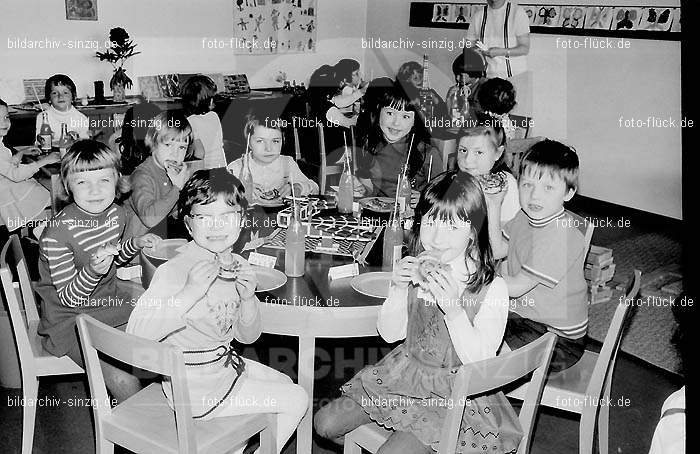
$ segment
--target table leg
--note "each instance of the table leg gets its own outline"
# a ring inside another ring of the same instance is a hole
[[[299,341],[298,383],[308,393],[309,401],[309,407],[308,411],[299,424],[297,431],[297,454],[309,454],[312,452],[313,418],[313,397],[314,377],[315,337],[302,337],[298,339]]]

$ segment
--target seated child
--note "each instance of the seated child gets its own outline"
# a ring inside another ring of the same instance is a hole
[[[184,161],[191,138],[191,128],[183,114],[170,111],[165,111],[156,116],[146,134],[145,143],[152,154],[132,172],[131,179],[132,194],[124,204],[127,215],[127,226],[125,232],[125,238],[139,236],[151,230],[165,237],[170,237],[166,220],[168,215],[175,207],[180,191],[188,177],[188,171]]]
[[[11,232],[25,225],[39,216],[51,202],[50,193],[41,185],[31,178],[41,167],[58,162],[60,158],[57,152],[51,153],[30,164],[21,164],[22,157],[27,152],[18,152],[13,156],[11,150],[6,147],[3,141],[11,126],[8,110],[8,105],[0,98],[0,226],[6,226],[7,231]],[[6,233],[2,239],[6,239]]]
[[[125,239],[123,235],[125,220],[124,209],[114,203],[120,177],[118,156],[103,143],[92,140],[81,140],[73,144],[61,162],[61,174],[66,191],[72,198],[72,202],[51,219],[40,238],[39,272],[41,277],[36,289],[41,298],[41,320],[38,331],[43,337],[42,344],[47,351],[58,357],[66,355],[82,366],[83,361],[76,328],[76,316],[85,313],[111,326],[117,327],[126,323],[135,301],[144,289],[136,284],[117,280],[115,267],[129,262],[141,248],[154,245],[160,239],[154,235]],[[141,388],[138,379],[110,362],[102,361],[102,367],[106,385],[120,403]]]
[[[432,169],[442,169],[442,164],[435,149],[430,143],[430,137],[422,119],[406,93],[398,84],[386,90],[378,104],[379,114],[366,136],[361,140],[362,149],[357,158],[358,160],[356,176],[365,188],[366,195],[394,197],[397,189],[397,176],[402,172],[408,157],[408,166],[407,175],[413,186],[411,201],[412,207],[417,203],[419,192],[427,183],[429,179],[430,155],[435,156]],[[412,142],[412,148],[409,155],[409,147]]]
[[[225,167],[227,163],[223,146],[223,134],[221,122],[217,113],[213,111],[214,107],[214,96],[217,90],[215,82],[207,76],[199,74],[187,79],[182,88],[182,100],[185,113],[192,129],[192,141],[195,157],[204,160],[204,168]]]
[[[315,429],[323,437],[342,443],[342,437],[359,426],[373,422],[393,432],[378,451],[389,454],[432,453],[440,448],[441,432],[451,400],[455,374],[461,365],[495,357],[501,343],[508,312],[507,285],[496,274],[488,236],[486,206],[478,182],[467,173],[446,172],[432,180],[421,194],[416,210],[409,245],[410,256],[402,258],[394,268],[389,294],[381,308],[377,324],[378,333],[389,343],[406,340],[376,364],[366,367],[342,387],[342,396],[324,407],[315,415]],[[459,453],[511,453],[517,450],[523,434],[518,417],[501,391],[473,397],[467,403],[458,437]],[[416,285],[419,261],[418,257],[424,251],[450,268],[441,266]]]
[[[68,133],[73,141],[82,138],[89,138],[89,119],[72,105],[77,98],[75,83],[67,76],[62,74],[57,74],[46,80],[45,87],[45,98],[49,100],[50,105],[45,111],[48,118],[48,123],[52,130],[52,140],[56,142],[60,140],[62,128],[60,124],[66,124]],[[43,122],[43,112],[37,115],[36,124],[36,134],[38,143],[40,146],[42,142],[39,136],[40,129]]]
[[[505,340],[511,349],[516,349],[534,340],[550,330],[559,336],[551,362],[550,373],[566,369],[575,364],[584,353],[588,316],[587,286],[584,277],[584,264],[586,252],[584,237],[569,214],[564,210],[564,203],[572,198],[578,186],[579,161],[574,149],[555,141],[545,140],[532,146],[523,158],[519,180],[519,197],[522,210],[503,229],[503,238],[492,239],[496,258],[507,256],[504,277],[511,298],[516,298],[507,327]],[[490,212],[499,214],[503,193],[486,196]]]
[[[146,135],[149,127],[154,124],[154,118],[162,111],[156,104],[149,102],[145,102],[134,105],[127,110],[125,114],[121,131],[121,135],[118,146],[121,157],[122,175],[130,176],[136,168],[150,156],[150,152],[145,142]]]
[[[401,65],[396,76],[396,80],[406,92],[414,105],[418,108],[420,105],[420,91],[423,87],[424,69],[418,62],[410,61]],[[434,89],[430,88],[433,106],[433,117],[448,117],[447,106],[438,93]]]
[[[459,170],[470,174],[478,179],[482,184],[482,189],[489,192],[498,191],[504,191],[499,218],[490,214],[489,219],[494,221],[490,232],[491,236],[500,236],[502,225],[514,218],[520,210],[517,182],[504,162],[504,152],[506,141],[505,133],[500,122],[481,120],[476,127],[464,129],[460,132],[457,151],[457,162]]]
[[[180,216],[194,240],[179,250],[179,254],[158,268],[148,289],[139,300],[129,320],[126,332],[142,337],[175,345],[183,350],[193,418],[199,420],[246,414],[270,412],[278,413],[277,442],[279,451],[293,433],[309,406],[309,398],[303,388],[292,383],[289,377],[265,365],[240,357],[230,344],[234,339],[243,343],[253,343],[261,334],[260,303],[254,292],[257,283],[255,273],[247,262],[232,251],[245,222],[245,213],[248,206],[241,182],[224,169],[197,170],[183,188],[178,203]],[[240,264],[236,281],[220,277],[219,258],[224,255]],[[163,391],[172,403],[172,390],[168,382],[163,382]]]
[[[485,75],[487,64],[482,54],[474,49],[465,47],[460,55],[455,58],[452,65],[453,73],[455,77],[456,85],[452,86],[448,91],[446,97],[447,108],[453,120],[458,120],[464,122],[466,127],[471,126],[470,121],[475,121],[474,111],[478,110],[477,101],[477,95],[483,83],[487,80]]]
[[[508,115],[516,105],[516,92],[514,87],[510,81],[499,78],[493,78],[487,80],[482,83],[476,97],[476,102],[474,105],[472,120],[480,121],[484,121],[485,118],[494,121],[500,122],[506,134],[506,138],[510,139],[515,131],[515,125],[510,119]]]
[[[282,122],[279,118],[259,117],[254,114],[249,114],[243,132],[249,147],[248,160],[244,156],[233,161],[227,167],[228,171],[239,178],[243,175],[244,165],[249,166],[254,185],[253,199],[257,201],[267,201],[284,197],[292,194],[292,182],[295,186],[294,195],[302,195],[317,194],[319,190],[317,183],[307,178],[301,171],[292,156],[281,156],[283,137],[281,126]]]

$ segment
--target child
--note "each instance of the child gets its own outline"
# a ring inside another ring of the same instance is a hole
[[[75,84],[68,76],[61,74],[57,74],[46,80],[45,87],[45,98],[49,100],[50,105],[46,110],[48,121],[53,133],[52,140],[56,141],[60,140],[62,128],[60,124],[66,124],[70,139],[75,140],[79,138],[89,138],[89,121],[87,117],[76,109],[73,104],[77,97]],[[39,135],[40,129],[43,122],[43,112],[37,116],[36,123],[36,132],[38,145],[43,144]]]
[[[427,453],[439,449],[442,428],[451,396],[455,374],[461,365],[495,357],[501,343],[508,313],[508,297],[505,283],[496,275],[488,237],[486,205],[479,186],[474,178],[465,173],[447,172],[431,181],[421,195],[416,210],[409,249],[411,256],[403,258],[394,269],[388,296],[381,308],[377,324],[380,335],[389,343],[406,338],[404,342],[376,364],[365,368],[342,387],[343,396],[321,409],[314,418],[318,434],[339,442],[347,432],[371,421],[394,431],[379,451],[387,453]],[[499,392],[476,397],[468,401],[459,436],[462,453],[515,452],[523,434],[517,417],[503,394]],[[424,251],[450,268],[441,267],[430,273],[420,286],[415,286],[420,253]]]
[[[514,218],[520,210],[517,182],[504,162],[504,153],[506,140],[505,133],[500,123],[496,121],[481,120],[476,127],[464,129],[458,142],[457,157],[459,171],[466,172],[483,181],[487,178],[497,177],[501,179],[500,190],[505,193],[503,198],[499,217],[490,216],[490,222],[494,226],[490,231],[491,236],[500,236],[502,225]]]
[[[154,245],[160,239],[153,234],[125,240],[123,234],[125,222],[124,209],[114,203],[120,176],[118,156],[105,145],[93,140],[82,140],[73,144],[61,162],[61,174],[65,188],[73,201],[49,221],[40,239],[39,271],[41,278],[36,290],[42,300],[41,320],[38,331],[43,337],[42,344],[47,351],[58,357],[66,355],[82,367],[83,361],[75,321],[78,314],[85,313],[103,322],[116,327],[126,323],[133,308],[133,303],[143,290],[139,285],[117,280],[115,267],[127,263],[141,248]],[[120,403],[141,388],[137,378],[108,362],[101,362],[107,387]]]
[[[420,107],[420,92],[423,88],[424,70],[420,64],[414,61],[410,61],[401,65],[396,76],[396,80],[406,92],[414,105]],[[433,117],[448,117],[447,105],[434,89],[429,88],[433,103]]]
[[[129,320],[126,332],[142,337],[172,344],[183,350],[194,419],[207,420],[218,417],[267,412],[278,413],[277,437],[278,451],[284,446],[308,408],[309,400],[305,391],[285,375],[255,361],[241,358],[230,345],[234,339],[243,343],[253,343],[261,333],[260,303],[255,294],[256,276],[250,265],[238,255],[240,270],[236,281],[218,279],[219,267],[218,257],[225,254],[229,256],[245,222],[245,212],[248,207],[241,182],[223,169],[197,170],[183,188],[178,202],[180,215],[194,240],[179,250],[178,255],[158,268],[148,289],[139,300]],[[172,397],[171,387],[164,381],[163,389],[170,402]]]
[[[199,74],[191,77],[184,84],[182,88],[182,99],[185,113],[192,129],[192,137],[195,158],[204,159],[204,168],[210,168],[225,167],[227,163],[223,146],[223,134],[221,122],[216,112],[214,112],[214,96],[217,90],[215,82],[207,76]]]
[[[367,89],[367,83],[363,83],[361,79],[360,68],[360,64],[356,60],[350,59],[342,59],[334,66],[335,78],[340,90],[331,99],[332,105],[326,114],[326,118],[330,123],[347,127],[356,124],[358,115],[360,110],[359,104]]]
[[[512,111],[516,104],[516,90],[510,81],[499,78],[492,78],[483,82],[477,94],[474,111],[477,120],[484,118],[478,114],[490,116],[492,120],[500,120],[505,131],[508,138],[510,133],[514,128],[507,115]]]
[[[124,117],[119,144],[119,149],[121,157],[122,173],[128,176],[132,174],[136,167],[146,160],[150,154],[145,142],[146,135],[148,128],[154,124],[154,118],[162,111],[156,104],[149,102],[144,102],[135,105],[127,110]]]
[[[477,101],[477,95],[482,84],[487,81],[485,76],[486,72],[486,62],[483,56],[475,50],[470,48],[464,48],[462,53],[453,61],[452,68],[455,78],[456,84],[449,89],[446,96],[447,108],[453,120],[459,120],[470,126],[469,121],[474,119],[474,112]]]
[[[125,237],[139,236],[151,230],[169,238],[167,222],[163,222],[176,205],[179,193],[188,177],[188,171],[183,162],[191,139],[191,128],[183,114],[170,111],[165,111],[156,116],[147,132],[145,142],[151,153],[147,159],[135,169],[131,176],[132,194],[124,204],[127,215],[127,226],[125,232]]]
[[[556,141],[545,140],[532,146],[523,159],[519,179],[519,197],[522,210],[502,229],[506,242],[502,238],[494,239],[493,245],[496,258],[507,256],[504,276],[510,296],[518,299],[509,320],[505,340],[512,349],[516,349],[534,340],[549,331],[557,333],[558,339],[552,358],[550,373],[569,368],[579,360],[584,352],[588,318],[587,288],[583,272],[586,253],[585,240],[576,223],[564,209],[564,203],[572,198],[578,187],[579,160],[574,150]],[[499,213],[503,194],[487,195],[490,212]]]
[[[11,150],[6,147],[2,141],[7,134],[11,126],[7,104],[0,98],[0,226],[5,226],[9,232],[22,227],[39,216],[50,203],[50,192],[31,178],[41,167],[58,162],[60,158],[57,152],[51,153],[30,164],[21,164],[22,156],[27,153],[19,152],[13,156]]]
[[[294,194],[298,196],[317,194],[319,190],[318,185],[303,174],[292,157],[281,155],[283,136],[281,126],[284,120],[268,116],[260,118],[254,114],[249,114],[243,131],[245,139],[249,146],[249,159],[246,163],[250,168],[254,184],[254,199],[263,203],[277,200],[292,194],[292,182],[294,186]],[[238,177],[242,176],[244,161],[244,157],[240,157],[229,164],[227,168],[230,173]]]
[[[413,182],[412,207],[418,201],[419,191],[429,180],[430,155],[434,156],[433,169],[442,169],[442,163],[434,147],[431,146],[429,136],[423,122],[417,113],[417,109],[400,86],[396,85],[386,91],[378,105],[379,113],[374,124],[363,140],[363,148],[358,158],[357,178],[364,186],[366,195],[394,197],[396,193],[397,177],[408,159],[407,177]],[[412,141],[412,148],[409,154],[408,148]]]

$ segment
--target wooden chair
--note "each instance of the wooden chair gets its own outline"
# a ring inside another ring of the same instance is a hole
[[[522,139],[529,138],[530,130],[530,126],[532,122],[532,117],[523,116],[517,115],[509,115],[510,119],[515,125],[516,129],[514,137],[511,139]]]
[[[28,402],[36,401],[38,394],[39,378],[47,376],[79,374],[85,371],[67,356],[55,357],[43,349],[37,330],[40,320],[25,258],[17,235],[12,235],[3,247],[0,256],[0,275],[5,298],[8,307],[18,353],[22,382],[22,397]],[[22,454],[31,454],[32,450],[36,411],[36,405],[23,405]],[[19,282],[14,282],[13,273],[17,276]]]
[[[174,346],[156,342],[130,335],[104,324],[83,313],[78,318],[78,326],[92,398],[96,403],[93,407],[95,425],[97,454],[113,453],[115,443],[137,453],[225,453],[244,443],[253,435],[260,433],[261,453],[270,454],[277,452],[276,439],[276,414],[259,414],[230,417],[194,422],[191,415],[189,393],[185,372],[184,358],[182,352]],[[151,384],[116,407],[111,408],[98,356],[98,352],[139,368],[170,377],[172,382],[174,411],[170,408],[158,383]]]
[[[641,279],[641,271],[635,270],[633,279],[628,287],[624,301],[619,304],[614,314],[602,347],[598,354],[587,350],[579,361],[573,366],[557,374],[547,378],[541,402],[544,406],[580,414],[581,418],[579,433],[579,454],[589,454],[593,452],[594,436],[597,428],[598,438],[598,453],[608,454],[608,434],[610,405],[608,401],[610,397],[614,367],[622,335],[622,329],[627,313],[639,290]],[[524,385],[509,393],[508,397],[521,400],[526,396],[525,392],[529,390]]]
[[[439,454],[452,454],[456,452],[459,431],[465,405],[466,397],[496,390],[533,372],[532,378],[527,387],[527,395],[520,412],[519,418],[524,434],[518,450],[518,454],[525,454],[529,452],[534,420],[541,395],[547,370],[549,365],[556,338],[553,333],[547,333],[539,339],[509,354],[467,365],[461,367],[456,377],[451,398],[455,405],[449,411],[442,431]],[[360,454],[362,448],[375,453],[392,433],[372,423],[360,427],[345,435],[344,454]]]

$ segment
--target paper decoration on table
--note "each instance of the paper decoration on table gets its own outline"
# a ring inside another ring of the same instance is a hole
[[[614,17],[612,26],[612,30],[636,30],[641,14],[641,8],[626,8],[616,8],[614,12]]]
[[[526,14],[528,17],[530,26],[536,25],[535,24],[535,19],[537,16],[538,6],[534,5],[520,5],[524,10]]]
[[[609,30],[612,22],[614,9],[613,7],[588,7],[586,12],[585,21],[585,28],[588,29]]]
[[[451,8],[451,13],[448,21],[455,23],[470,23],[471,19],[472,11],[472,5],[466,4],[453,4]]]
[[[66,16],[66,20],[85,20],[96,21],[98,20],[97,9],[97,0],[65,0]]]
[[[670,29],[673,18],[673,8],[653,7],[642,8],[641,17],[638,26],[638,30],[659,31],[667,31]]]
[[[303,53],[315,51],[317,36],[317,15],[316,0],[236,0],[234,4],[233,19],[233,35],[235,39],[232,47],[235,54]]]
[[[47,79],[23,79],[24,97],[24,102],[32,103],[36,102],[35,92],[43,94],[46,82]]]
[[[227,75],[223,76],[224,84],[224,92],[231,94],[248,93],[251,91],[249,83],[246,74],[236,74],[234,75]]]
[[[537,11],[534,25],[539,26],[550,27],[554,27],[558,26],[561,6],[541,6]]]
[[[681,8],[675,8],[674,11],[673,19],[670,31],[673,32],[681,32]]]
[[[563,28],[583,29],[584,27],[586,11],[585,7],[575,6],[562,6],[560,19],[559,26]]]

